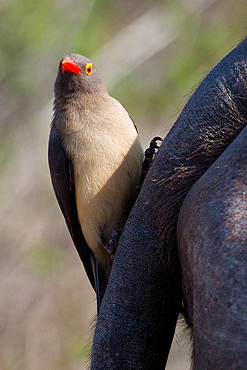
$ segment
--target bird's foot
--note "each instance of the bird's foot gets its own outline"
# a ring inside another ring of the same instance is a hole
[[[119,240],[120,237],[123,230],[123,227],[118,227],[120,228],[115,228],[112,233],[111,238],[109,242],[110,243],[104,243],[104,247],[111,256],[114,257],[117,247]]]
[[[145,152],[144,160],[142,166],[142,179],[143,181],[154,159],[155,155],[158,150],[160,146],[160,145],[157,144],[157,141],[159,141],[163,142],[163,139],[159,137],[154,137],[151,141],[149,145],[149,148],[146,149]]]

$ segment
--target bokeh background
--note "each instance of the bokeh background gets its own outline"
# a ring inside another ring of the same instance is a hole
[[[47,163],[47,143],[52,112],[53,84],[57,71],[57,62],[63,55],[73,52],[83,54],[93,59],[101,73],[108,91],[124,105],[137,124],[143,145],[147,146],[152,137],[165,135],[186,102],[191,92],[210,69],[246,36],[246,0],[165,0],[161,1],[135,0],[42,0],[0,0],[0,129],[1,138],[0,153],[0,218],[0,370],[81,370],[86,368],[90,347],[95,309],[95,296],[86,277],[81,263],[69,236],[51,187]],[[184,330],[178,329],[167,370],[189,369],[189,351]]]

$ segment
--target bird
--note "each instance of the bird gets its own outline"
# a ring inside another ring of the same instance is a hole
[[[142,166],[144,154],[136,126],[128,113],[122,105],[108,94],[101,77],[94,63],[86,57],[78,54],[70,54],[62,58],[58,63],[58,72],[54,86],[54,95],[53,116],[50,131],[48,150],[48,160],[52,184],[57,200],[62,212],[72,239],[82,261],[88,277],[96,293],[98,311],[105,292],[111,269],[113,258],[110,247],[113,230],[121,230],[135,201],[141,181]]]

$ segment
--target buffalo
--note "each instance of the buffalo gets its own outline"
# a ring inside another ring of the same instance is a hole
[[[173,337],[178,315],[182,312],[190,328],[193,345],[192,362],[195,370],[246,369],[247,359],[247,279],[246,275],[247,255],[247,127],[247,39],[245,39],[220,62],[205,78],[188,101],[179,117],[164,140],[145,179],[138,198],[127,221],[116,252],[110,278],[100,310],[95,332],[92,353],[91,369],[164,369]]]

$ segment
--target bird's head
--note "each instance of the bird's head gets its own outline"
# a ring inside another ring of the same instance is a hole
[[[103,91],[105,91],[104,85],[100,75],[93,62],[89,59],[81,55],[77,54],[71,54],[62,58],[58,63],[58,74],[55,83],[55,93],[56,97],[63,96],[87,95]]]

